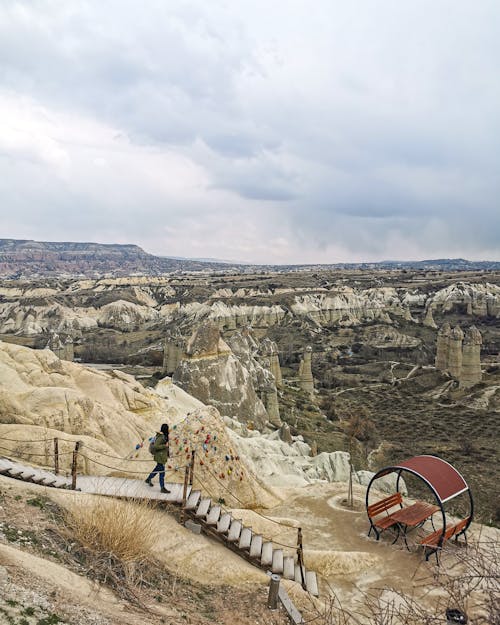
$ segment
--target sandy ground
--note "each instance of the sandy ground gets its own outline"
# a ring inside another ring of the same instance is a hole
[[[355,512],[341,505],[348,487],[341,483],[319,483],[303,488],[283,491],[284,503],[261,514],[247,510],[234,510],[234,516],[251,525],[254,530],[292,547],[296,545],[297,527],[302,527],[306,565],[318,573],[322,598],[314,605],[321,606],[324,599],[334,593],[346,609],[354,609],[367,591],[392,590],[417,597],[422,603],[430,606],[442,595],[434,559],[426,563],[416,542],[418,533],[409,536],[409,551],[400,539],[393,546],[388,531],[380,541],[367,537],[368,523],[363,505]],[[157,555],[174,579],[186,579],[196,584],[231,588],[249,601],[248,609],[251,615],[256,593],[260,593],[259,609],[265,608],[268,579],[265,573],[245,561],[212,538],[193,534],[184,528],[165,511],[158,510],[158,532]],[[55,590],[53,607],[67,613],[68,602],[83,612],[77,622],[84,624],[119,623],[134,625],[143,622],[144,615],[119,600],[107,588],[98,588],[83,576],[75,574],[60,565],[13,547],[0,540],[0,563],[12,586],[21,583],[24,592],[38,592],[49,598]],[[33,494],[44,494],[62,506],[83,505],[94,496],[40,487],[0,476],[0,491],[23,500]],[[255,620],[243,620],[242,609],[236,608],[231,618],[227,605],[221,598],[219,623],[275,623],[277,617],[264,610]],[[155,616],[151,623],[199,622],[180,620],[181,612],[171,605],[152,606]],[[287,582],[286,586],[300,610],[311,610],[311,600],[297,584]],[[476,537],[481,530],[483,538],[496,539],[498,530],[473,525],[471,535]],[[463,547],[452,545],[443,558],[443,566],[454,565],[455,556]],[[356,501],[363,503],[365,488],[354,485]]]

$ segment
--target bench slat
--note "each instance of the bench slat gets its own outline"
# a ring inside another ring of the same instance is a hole
[[[444,546],[444,543],[455,535],[460,534],[465,528],[469,520],[469,517],[460,521],[456,524],[446,528],[442,543]],[[438,546],[442,533],[442,529],[439,529],[425,537],[420,543],[422,546],[427,547],[433,548]]]
[[[383,512],[387,511],[394,506],[402,504],[402,496],[399,492],[372,504],[367,507],[367,512],[369,517],[371,518],[376,516]]]

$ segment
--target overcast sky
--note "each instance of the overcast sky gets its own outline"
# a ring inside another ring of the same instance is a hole
[[[154,254],[222,258],[253,262],[290,263],[453,257],[500,260],[500,2],[496,0],[182,0],[0,0],[0,238],[136,243]]]

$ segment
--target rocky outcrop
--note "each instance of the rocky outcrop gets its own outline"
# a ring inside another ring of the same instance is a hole
[[[189,340],[183,357],[173,375],[174,382],[202,402],[216,407],[222,415],[236,418],[244,422],[251,422],[262,429],[268,417],[263,403],[256,393],[251,374],[242,364],[222,338],[217,324],[209,321],[200,325]]]
[[[295,296],[295,302],[291,307],[293,314],[298,317],[306,318],[319,325],[341,325],[345,326],[358,325],[365,321],[381,320],[386,323],[392,323],[391,315],[405,317],[407,313],[398,293],[394,288],[387,287],[359,290],[348,287],[343,287],[327,293],[319,293]]]
[[[299,369],[298,373],[299,379],[299,384],[302,389],[308,393],[311,398],[315,397],[314,396],[314,379],[312,373],[312,368],[311,364],[312,356],[312,348],[308,345],[303,352],[303,356],[299,364]]]
[[[99,311],[98,316],[98,322],[100,326],[114,328],[125,332],[138,329],[143,325],[149,322],[159,320],[159,313],[154,309],[144,305],[140,305],[127,301],[119,300],[103,306]]]
[[[283,384],[282,375],[277,344],[266,337],[266,338],[261,341],[260,346],[261,362],[265,368],[266,368],[273,374],[277,388],[281,388]]]
[[[424,319],[422,323],[424,326],[429,327],[435,329],[438,327],[434,320],[433,315],[432,307],[428,306],[426,310],[425,316]]]
[[[56,333],[53,333],[48,342],[46,347],[52,351],[56,356],[62,360],[73,361],[74,357],[74,346],[72,337],[68,335],[62,338]]]
[[[451,330],[449,323],[445,323],[438,332],[437,339],[435,365],[437,369],[448,372],[459,382],[461,387],[468,388],[480,382],[482,378],[480,355],[482,340],[481,334],[474,325],[470,327],[465,334],[458,326]]]
[[[185,340],[179,332],[174,332],[165,337],[164,341],[163,364],[163,372],[171,376],[179,365],[184,353]]]
[[[407,349],[413,349],[418,347],[423,343],[420,339],[407,334],[402,333],[393,327],[379,324],[381,325],[369,326],[363,331],[363,343],[372,347],[383,350],[388,349],[394,350]]]
[[[435,364],[436,368],[442,371],[448,371],[449,347],[449,341],[451,330],[450,324],[446,321],[439,330],[437,336]]]
[[[463,332],[460,327],[457,326],[451,330],[449,338],[448,361],[448,371],[455,379],[459,380],[461,375],[462,367],[462,344],[464,336]]]
[[[434,311],[443,314],[455,311],[458,312],[481,317],[491,317],[496,318],[500,317],[500,286],[495,284],[487,283],[472,283],[458,282],[440,290],[430,297],[428,303],[431,303]]]
[[[460,378],[460,387],[469,388],[480,382],[482,378],[480,355],[482,340],[481,334],[474,325],[466,331],[463,344],[462,367]]]
[[[281,424],[277,391],[276,380],[270,369],[270,363],[267,359],[263,359],[259,357],[262,352],[262,346],[254,337],[250,328],[245,328],[240,332],[236,332],[230,337],[228,341],[234,354],[239,360],[243,367],[250,373],[254,387],[265,406],[268,417],[271,424],[279,427]],[[268,348],[268,344],[264,344],[264,349]]]
[[[49,349],[34,350],[0,341],[0,437],[3,454],[30,464],[53,467],[53,437],[59,437],[60,465],[62,470],[68,469],[76,440],[83,441],[77,469],[79,474],[137,476],[152,466],[146,440],[166,421],[171,425],[171,450],[173,462],[183,464],[186,446],[198,453],[195,478],[214,498],[229,496],[226,488],[238,498],[232,504],[259,507],[275,504],[278,499],[254,474],[243,458],[237,457],[221,417],[215,408],[205,406],[171,382],[169,378],[160,381],[155,389],[145,388],[132,377],[116,370],[104,372],[58,359]]]

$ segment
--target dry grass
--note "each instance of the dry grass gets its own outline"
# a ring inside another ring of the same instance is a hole
[[[158,521],[154,511],[150,506],[140,502],[129,503],[117,500],[103,500],[92,502],[86,502],[71,509],[66,515],[65,521],[73,536],[80,544],[91,551],[108,553],[125,563],[139,562],[151,557],[158,528]]]
[[[126,502],[113,499],[96,501],[77,501],[73,507],[66,512],[64,519],[65,528],[63,535],[68,549],[86,570],[87,576],[108,584],[127,600],[141,604],[138,592],[141,587],[156,587],[159,582],[157,573],[161,565],[154,559],[154,547],[159,527],[158,517],[151,505],[143,501],[133,502]]]

